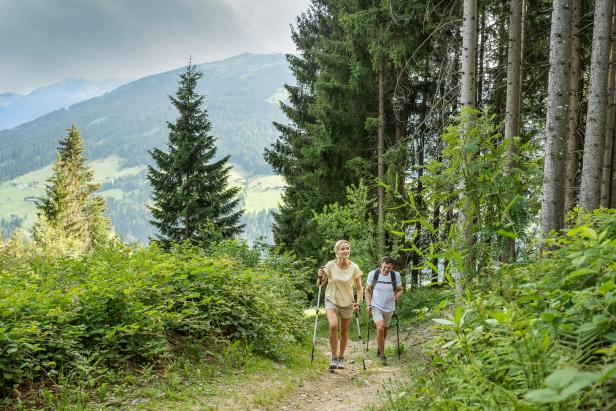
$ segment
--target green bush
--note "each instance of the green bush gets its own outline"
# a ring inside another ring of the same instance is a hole
[[[467,290],[466,297],[450,318],[433,320],[447,332],[433,346],[431,372],[424,373],[425,385],[417,389],[408,388],[404,395],[393,398],[388,407],[395,409],[416,409],[421,407],[439,409],[605,409],[612,406],[616,391],[616,213],[612,210],[579,217],[577,226],[550,241],[545,255],[526,262],[503,267],[488,290]]]
[[[233,258],[212,258],[189,246],[180,246],[165,254],[155,246],[137,249],[125,248],[99,249],[92,255],[78,260],[48,257],[33,257],[0,269],[0,387],[7,388],[24,382],[65,373],[86,358],[108,367],[159,360],[172,354],[178,341],[184,341],[188,338],[205,346],[238,341],[250,346],[255,353],[275,357],[281,343],[298,340],[304,333],[301,309],[303,302],[289,277],[266,265],[247,266]]]
[[[427,286],[406,290],[401,300],[397,305],[398,314],[405,323],[410,324],[424,321],[428,318],[431,318],[439,313],[443,309],[451,304],[454,291],[448,288],[443,289],[437,286],[432,287]]]

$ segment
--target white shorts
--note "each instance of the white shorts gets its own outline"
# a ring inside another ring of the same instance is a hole
[[[380,321],[384,321],[383,322],[384,327],[389,328],[390,323],[394,312],[388,312],[382,311],[375,307],[374,308],[373,306],[372,311],[373,320],[375,324]]]

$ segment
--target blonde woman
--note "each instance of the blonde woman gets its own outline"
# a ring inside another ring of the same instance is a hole
[[[348,340],[348,334],[353,312],[358,312],[363,297],[361,280],[363,275],[359,267],[349,259],[350,253],[350,243],[346,240],[340,240],[335,243],[334,248],[336,259],[329,262],[319,270],[318,284],[328,283],[325,293],[325,305],[329,326],[329,339],[331,355],[330,369],[341,369],[345,368],[344,355]],[[356,301],[353,297],[353,283],[356,288]],[[338,321],[340,321],[340,338],[338,341]]]

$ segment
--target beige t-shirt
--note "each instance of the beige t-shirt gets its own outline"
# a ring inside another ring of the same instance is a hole
[[[329,275],[328,284],[325,293],[325,297],[338,306],[343,307],[347,307],[353,305],[353,284],[356,278],[364,276],[356,264],[352,262],[350,264],[347,268],[341,269],[337,266],[334,260],[328,262],[325,266]]]

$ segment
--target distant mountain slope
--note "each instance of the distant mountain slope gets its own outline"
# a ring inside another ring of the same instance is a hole
[[[112,90],[125,83],[127,80],[114,80],[94,81],[67,78],[61,82],[39,88],[26,95],[7,93],[0,94],[0,130],[14,127],[61,108],[65,108],[77,103],[103,94]]]
[[[143,164],[150,161],[148,150],[154,147],[166,147],[167,131],[166,122],[175,120],[177,114],[167,98],[177,90],[178,75],[184,68],[142,78],[124,85],[106,94],[51,113],[10,130],[0,130],[0,182],[49,165],[55,157],[58,140],[66,134],[65,129],[75,124],[83,135],[86,149],[85,156],[91,159],[99,159],[118,154],[125,162],[124,167]],[[271,121],[284,121],[284,116],[278,106],[277,96],[283,96],[281,91],[284,84],[292,82],[292,77],[283,54],[267,55],[243,54],[223,61],[207,63],[198,67],[205,73],[197,91],[206,95],[205,101],[213,126],[213,132],[218,138],[219,154],[232,154],[232,161],[254,173],[272,173],[262,157],[263,149],[275,140],[276,134]]]
[[[23,95],[9,92],[4,92],[6,93],[0,93],[0,110],[4,107],[5,107],[13,103],[23,97],[25,97]]]

